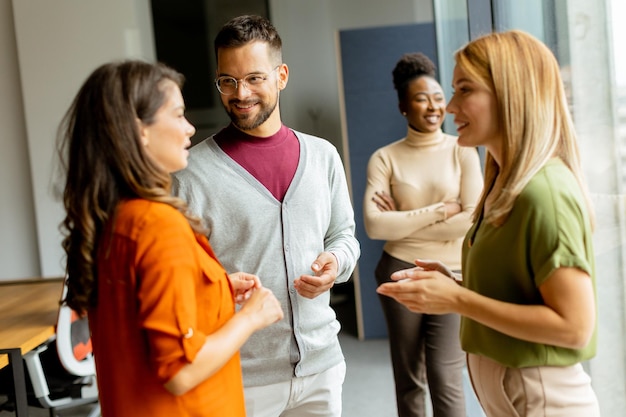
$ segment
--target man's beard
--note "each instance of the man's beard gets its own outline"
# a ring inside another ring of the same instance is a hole
[[[261,101],[261,108],[256,116],[242,115],[231,112],[225,105],[225,109],[233,124],[239,129],[243,131],[247,131],[255,129],[267,121],[276,108],[278,101],[277,99],[271,106],[266,103]],[[241,104],[245,105],[250,102],[248,101],[233,100],[228,103],[231,106],[235,104]]]

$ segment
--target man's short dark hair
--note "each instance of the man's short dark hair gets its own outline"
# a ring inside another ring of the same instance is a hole
[[[222,26],[214,41],[214,45],[216,57],[219,49],[240,47],[254,41],[267,42],[272,53],[277,55],[279,62],[277,63],[282,63],[282,41],[276,29],[268,19],[264,17],[256,15],[243,15],[234,18]]]

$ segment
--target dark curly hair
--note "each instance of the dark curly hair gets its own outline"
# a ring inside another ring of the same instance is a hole
[[[419,52],[415,52],[413,53],[405,53],[398,61],[392,72],[394,88],[396,89],[399,101],[403,101],[405,98],[409,83],[415,79],[424,76],[435,78],[436,74],[436,66],[427,56]]]

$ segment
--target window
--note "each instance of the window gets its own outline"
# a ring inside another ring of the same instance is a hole
[[[622,52],[626,39],[626,28],[622,20],[626,13],[626,3],[622,0],[602,0],[591,2],[583,0],[529,0],[522,2],[499,0],[435,0],[436,22],[446,34],[440,39],[449,40],[454,29],[449,27],[467,8],[469,32],[473,39],[481,31],[519,29],[527,31],[540,39],[550,47],[559,61],[578,135],[583,167],[595,206],[597,223],[594,239],[596,262],[598,311],[598,351],[596,357],[586,364],[599,399],[603,415],[621,415],[626,405],[625,359],[626,345],[625,324],[626,231],[626,55]],[[491,16],[487,24],[476,30],[471,17],[485,18]],[[450,44],[444,47],[444,54],[461,46]],[[448,74],[453,69],[446,67]]]

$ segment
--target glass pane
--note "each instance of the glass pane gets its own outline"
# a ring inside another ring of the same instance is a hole
[[[454,52],[469,41],[468,15],[467,12],[467,0],[434,0],[434,11],[436,23],[438,60],[438,75],[448,101],[452,95],[452,75],[454,68]],[[454,125],[452,117],[446,117],[443,128],[445,132],[456,135],[456,128]]]
[[[621,174],[619,184],[620,193],[624,193],[626,188],[626,101],[626,56],[623,49],[626,44],[626,25],[624,25],[623,19],[626,14],[626,3],[622,0],[612,0],[608,15],[612,17],[609,23],[611,31],[612,41],[612,55],[614,62],[615,86],[615,97],[616,101],[615,106],[616,112],[615,125],[617,140],[621,150],[620,154],[621,158]],[[622,45],[621,53],[618,54],[617,45]]]

